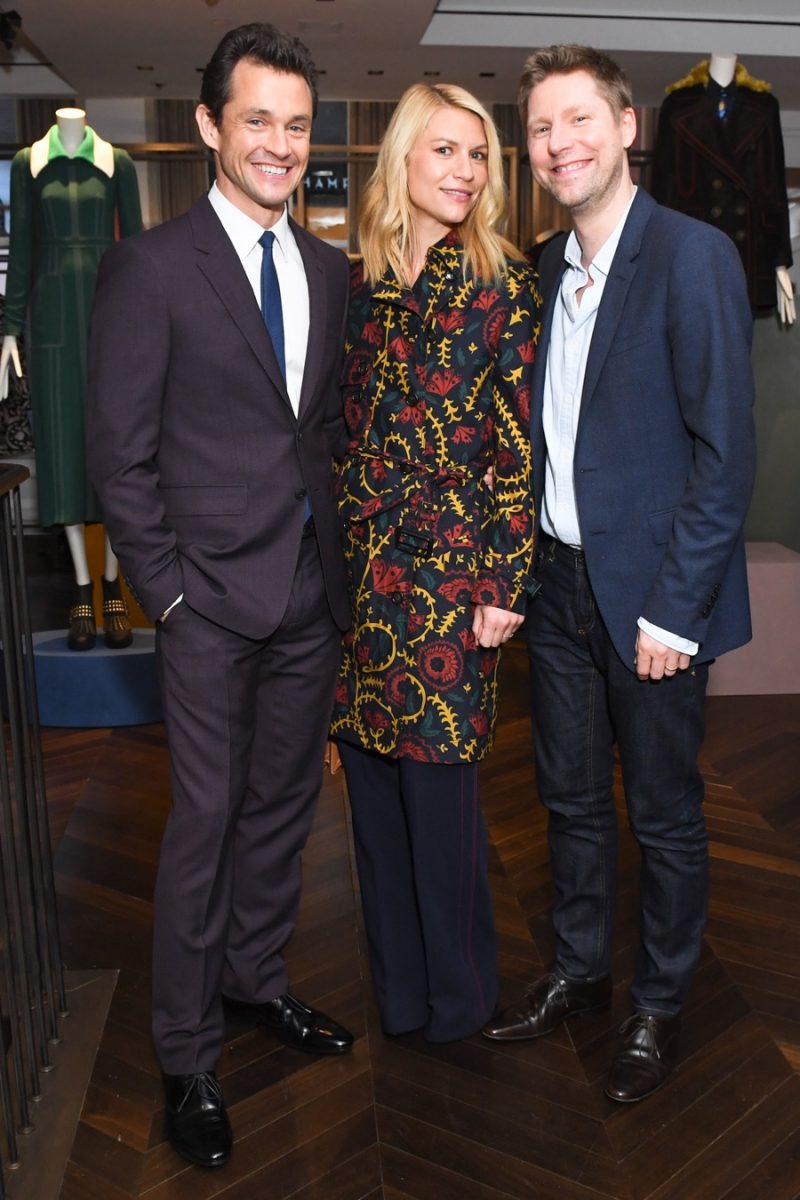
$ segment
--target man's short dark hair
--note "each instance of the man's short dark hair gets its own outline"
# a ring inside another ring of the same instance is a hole
[[[529,97],[534,87],[550,76],[556,74],[569,74],[576,71],[583,70],[593,77],[598,89],[608,102],[617,119],[623,110],[632,106],[632,95],[630,83],[619,65],[608,55],[591,47],[573,44],[562,44],[540,49],[531,54],[526,61],[520,81],[518,96],[518,105],[523,128],[527,128],[527,113]]]
[[[308,48],[297,38],[282,32],[269,23],[256,22],[238,27],[227,32],[220,42],[203,72],[200,96],[201,103],[208,109],[217,127],[221,127],[223,110],[230,97],[232,72],[239,61],[247,60],[267,66],[276,71],[301,76],[310,88],[312,100],[312,116],[316,116],[318,100],[317,87],[317,72]]]

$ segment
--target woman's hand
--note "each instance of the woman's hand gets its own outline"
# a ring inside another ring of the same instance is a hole
[[[477,644],[484,648],[496,648],[510,639],[523,622],[523,616],[514,612],[487,605],[476,605],[472,628]]]

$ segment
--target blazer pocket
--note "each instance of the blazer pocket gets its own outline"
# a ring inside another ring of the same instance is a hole
[[[200,486],[187,485],[185,486],[161,486],[159,490],[166,515],[179,516],[231,515],[243,513],[247,506],[247,486],[204,485]]]
[[[671,508],[666,510],[662,510],[648,515],[648,520],[654,541],[658,544],[664,544],[668,543],[672,535],[673,524],[675,509]]]
[[[655,335],[653,328],[645,326],[626,337],[615,338],[610,347],[607,356],[607,360],[625,354],[645,346],[653,340]]]

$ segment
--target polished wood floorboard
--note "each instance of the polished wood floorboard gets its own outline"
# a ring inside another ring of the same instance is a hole
[[[240,1020],[231,1022],[219,1069],[235,1132],[235,1152],[226,1168],[207,1173],[184,1165],[164,1141],[162,1088],[148,1033],[151,900],[160,836],[169,803],[166,746],[161,726],[85,731],[45,730],[44,743],[65,961],[71,969],[116,968],[119,977],[62,1187],[61,1200],[601,1200],[798,1200],[800,1182],[800,696],[710,699],[703,762],[712,845],[712,901],[706,948],[685,1015],[682,1062],[666,1086],[642,1105],[617,1106],[603,1097],[604,1077],[621,1021],[628,1015],[628,990],[636,944],[637,855],[621,810],[620,898],[615,947],[615,992],[612,1013],[572,1022],[547,1039],[503,1048],[478,1037],[450,1046],[428,1046],[419,1035],[383,1038],[371,997],[351,857],[342,775],[327,778],[305,859],[305,890],[298,928],[288,953],[293,989],[354,1029],[355,1052],[341,1060],[317,1060],[289,1050]],[[510,1002],[550,959],[548,852],[543,814],[536,803],[527,715],[524,652],[516,644],[507,653],[497,746],[483,768],[483,792],[492,845],[491,867],[498,925],[502,1000]]]

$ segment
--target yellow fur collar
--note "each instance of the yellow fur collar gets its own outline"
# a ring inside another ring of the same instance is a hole
[[[709,81],[709,59],[704,59],[693,67],[691,71],[683,78],[669,85],[665,90],[668,94],[674,91],[699,84],[706,86]],[[744,87],[757,92],[771,92],[772,84],[752,77],[741,62],[737,62],[735,70],[735,82],[738,87]]]

